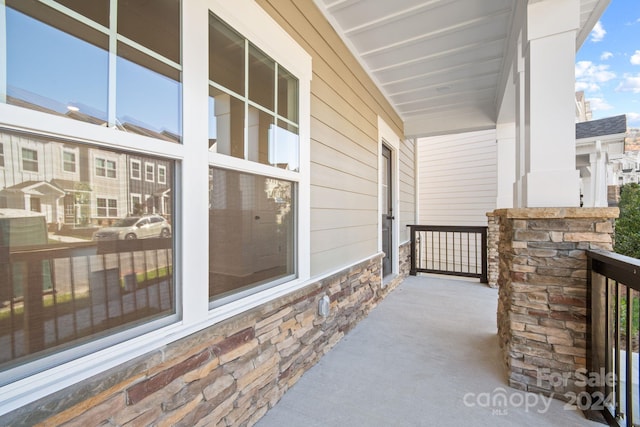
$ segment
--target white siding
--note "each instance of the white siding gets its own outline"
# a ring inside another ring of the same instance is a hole
[[[497,151],[495,130],[474,132],[418,139],[419,195],[419,223],[426,225],[442,225],[483,226],[487,224],[486,213],[496,208],[497,186]]]
[[[402,243],[410,240],[410,234],[407,225],[416,224],[415,212],[416,210],[416,191],[415,168],[415,144],[413,139],[406,139],[401,142],[399,164],[399,204],[400,218],[399,237],[398,241]]]

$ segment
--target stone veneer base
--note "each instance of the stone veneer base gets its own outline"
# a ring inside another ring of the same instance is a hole
[[[587,264],[585,251],[591,249],[612,250],[614,221],[620,211],[616,208],[531,208],[527,209],[500,209],[493,213],[499,225],[499,299],[497,316],[499,340],[510,386],[522,390],[541,393],[564,399],[568,392],[581,390],[575,383],[577,369],[586,368],[587,322]],[[566,376],[566,381],[557,379]]]
[[[261,306],[200,331],[130,362],[0,417],[0,425],[90,425],[225,426],[252,425],[267,412],[298,379],[326,353],[409,274],[409,246],[408,242],[399,248],[400,274],[382,287],[380,255]],[[318,302],[325,294],[330,298],[330,314],[326,317],[318,316]]]

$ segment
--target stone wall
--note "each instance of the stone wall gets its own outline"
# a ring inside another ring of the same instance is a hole
[[[499,235],[499,217],[492,212],[488,212],[487,215],[488,224],[487,233],[487,274],[488,286],[495,288],[498,286],[499,269],[499,254],[498,250],[500,233]]]
[[[409,245],[405,244],[398,250],[401,257],[400,276],[381,287],[381,255],[266,304],[151,352],[143,357],[22,408],[0,418],[0,425],[48,425],[55,426],[90,425],[225,426],[252,425],[272,407],[293,384],[407,276]],[[318,314],[318,303],[326,295],[330,300],[330,312],[326,318]]]
[[[539,392],[563,399],[569,391],[579,391],[575,385],[576,371],[587,367],[586,355],[587,331],[587,267],[585,249],[612,249],[614,220],[618,215],[618,208],[532,208],[528,209],[505,209],[494,211],[499,221],[500,238],[499,245],[499,273],[498,334],[510,386],[526,391]]]

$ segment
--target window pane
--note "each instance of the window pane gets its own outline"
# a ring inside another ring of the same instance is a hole
[[[173,142],[181,141],[182,128],[181,95],[180,72],[121,43],[118,46],[116,97],[116,112],[119,128],[125,131],[144,135]]]
[[[293,122],[298,123],[298,80],[283,68],[279,66],[278,71],[278,109],[277,113],[281,116]]]
[[[9,180],[0,182],[0,253],[6,253],[8,262],[0,263],[0,370],[1,371],[99,338],[175,314],[172,250],[172,210],[173,202],[171,180],[174,170],[174,161],[120,151],[116,151],[68,141],[58,141],[36,136],[0,131],[0,139],[5,141],[5,166]],[[24,146],[27,158],[35,156],[45,165],[60,165],[63,147],[75,151],[79,173],[75,180],[59,166],[28,174],[19,173]],[[128,166],[132,159],[164,166],[169,186],[131,180]],[[159,221],[138,227],[138,222],[149,217],[126,216],[135,210],[133,194],[148,194]],[[102,177],[97,178],[90,173],[99,163],[107,170],[122,170],[117,179]]]
[[[56,0],[56,2],[61,4],[98,23],[106,27],[109,27],[109,0],[93,0],[89,1],[85,0]]]
[[[273,165],[285,169],[295,171],[299,171],[299,141],[298,128],[283,121],[279,120],[275,135],[275,142],[271,144],[269,154],[269,162]]]
[[[244,68],[245,58],[244,51],[244,38],[242,37],[212,14],[210,14],[209,23],[209,79],[226,88],[231,90],[240,95],[244,95],[245,90],[244,79],[245,75]]]
[[[118,33],[142,45],[179,64],[180,60],[180,0],[154,0],[153,2],[136,0],[118,0]]]
[[[107,121],[108,45],[107,36],[99,33],[48,8],[31,2],[14,2],[30,12],[37,15],[39,19],[45,19],[50,25],[41,22],[11,8],[6,9],[7,61],[7,103],[102,125]],[[58,30],[63,26],[65,31]]]
[[[236,98],[210,87],[209,108],[209,150],[215,152],[228,155],[239,158],[244,158],[244,103]]]
[[[275,71],[275,62],[259,50],[250,44],[249,51],[249,99],[274,112]]]
[[[211,300],[215,300],[287,277],[295,274],[294,254],[295,250],[295,215],[294,184],[286,181],[217,168],[210,168],[209,255],[209,295]]]
[[[273,138],[273,129],[274,117],[269,114],[250,106],[248,112],[248,160],[254,161],[264,164],[269,164],[269,148]]]

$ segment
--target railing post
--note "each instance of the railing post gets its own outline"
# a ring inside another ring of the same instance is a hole
[[[411,239],[410,248],[410,276],[417,276],[416,265],[416,238],[415,227],[412,225],[407,225],[410,229],[410,235]]]
[[[28,355],[42,350],[45,348],[45,332],[44,324],[46,316],[43,312],[44,307],[43,302],[43,261],[37,258],[26,262],[26,274],[23,291],[24,295],[24,320],[25,342],[25,350]]]
[[[480,282],[487,284],[488,282],[488,256],[487,233],[487,229],[488,228],[484,227],[481,233],[481,265],[482,270],[481,275]]]

